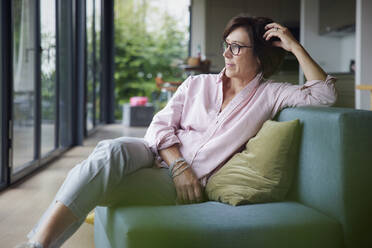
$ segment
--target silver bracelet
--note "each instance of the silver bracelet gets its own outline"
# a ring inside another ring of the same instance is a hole
[[[186,160],[182,157],[180,158],[179,158],[172,162],[170,166],[169,167],[169,172],[171,176],[172,174],[172,172],[175,165],[180,162],[186,162]]]
[[[172,174],[172,178],[174,178],[182,174],[186,169],[190,168],[190,166],[188,163],[184,168],[180,169],[179,173],[176,173]]]
[[[173,168],[171,172],[170,170],[171,175],[172,175],[177,171],[185,164],[187,164],[187,162],[185,161],[181,161],[183,162],[177,163]]]

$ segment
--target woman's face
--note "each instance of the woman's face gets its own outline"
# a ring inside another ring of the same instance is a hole
[[[229,44],[237,44],[241,46],[249,46],[247,47],[241,47],[239,53],[234,56],[229,47],[223,52],[223,54],[225,61],[225,75],[229,78],[237,78],[241,80],[249,80],[258,73],[259,65],[259,59],[253,55],[253,45],[249,38],[249,36],[243,27],[239,27],[231,32],[227,37],[225,41]]]

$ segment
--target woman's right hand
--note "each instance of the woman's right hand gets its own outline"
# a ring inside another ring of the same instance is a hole
[[[204,201],[203,192],[203,191],[202,187],[198,179],[195,174],[192,170],[191,168],[188,168],[179,175],[173,178],[173,179],[177,193],[177,198],[178,202],[182,204],[199,203]]]

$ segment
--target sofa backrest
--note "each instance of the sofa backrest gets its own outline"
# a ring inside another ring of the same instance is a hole
[[[347,247],[372,247],[372,240],[370,236],[372,232],[372,111],[355,110],[351,109],[316,107],[285,108],[278,116],[279,121],[293,120],[297,118],[301,120],[301,127],[300,148],[298,160],[298,166],[294,182],[290,193],[289,198],[300,202],[338,220],[342,224],[345,235],[345,243]]]

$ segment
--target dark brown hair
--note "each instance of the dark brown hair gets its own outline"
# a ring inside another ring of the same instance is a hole
[[[223,40],[225,40],[230,33],[236,29],[241,27],[245,29],[252,43],[254,55],[257,56],[260,62],[260,70],[265,78],[269,77],[275,73],[282,63],[286,53],[284,49],[272,45],[273,39],[266,41],[263,37],[265,31],[265,26],[270,23],[274,22],[272,19],[264,17],[250,17],[246,15],[239,15],[231,19],[227,25],[223,33]]]

